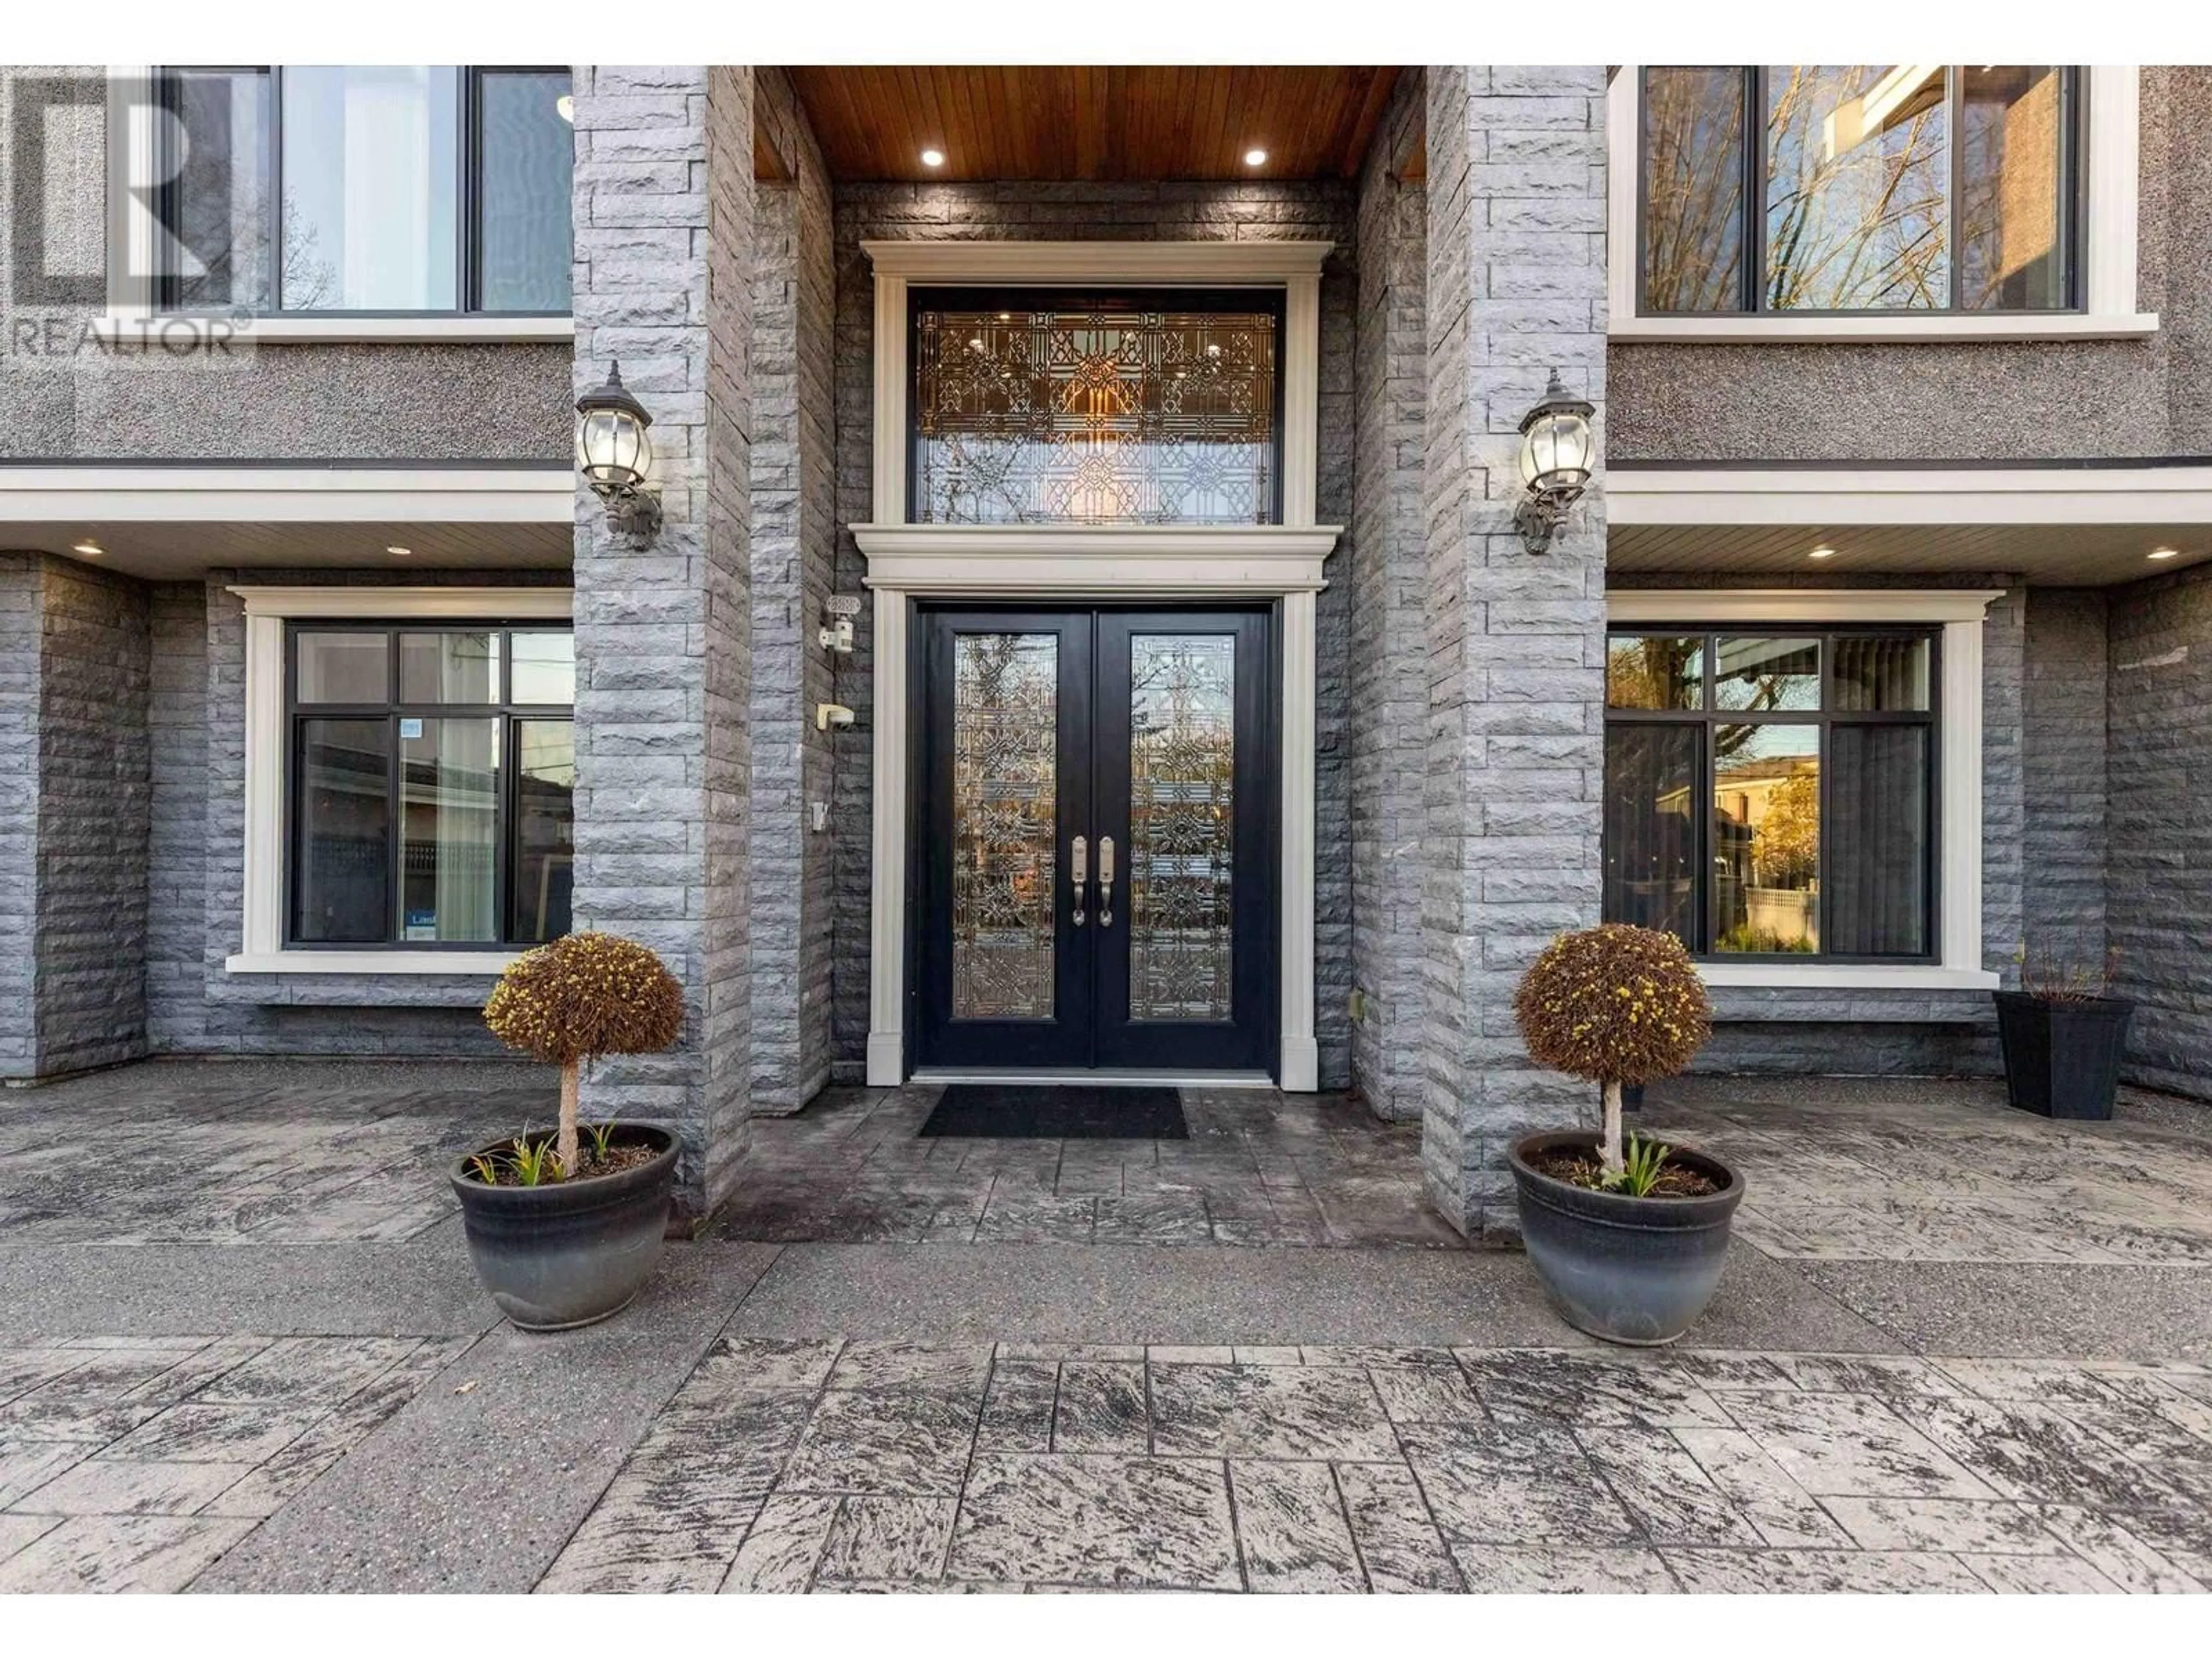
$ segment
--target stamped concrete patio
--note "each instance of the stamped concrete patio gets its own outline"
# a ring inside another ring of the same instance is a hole
[[[515,1066],[265,1064],[141,1066],[0,1098],[0,1589],[2195,1589],[2212,1585],[2212,1146],[2203,1107],[2134,1095],[2112,1125],[2051,1125],[2011,1114],[1986,1085],[1691,1080],[1654,1093],[1649,1127],[1732,1156],[1750,1179],[1738,1248],[1692,1347],[1659,1355],[1601,1351],[1553,1320],[1516,1255],[1462,1249],[1420,1206],[1411,1129],[1371,1123],[1353,1103],[1250,1094],[1194,1097],[1188,1142],[919,1142],[927,1091],[846,1091],[757,1131],[741,1195],[700,1242],[673,1246],[649,1292],[616,1321],[564,1337],[531,1338],[497,1323],[471,1278],[441,1163],[465,1144],[544,1112],[550,1082]]]

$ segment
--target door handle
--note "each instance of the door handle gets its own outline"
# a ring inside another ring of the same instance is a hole
[[[1113,921],[1112,905],[1112,891],[1115,866],[1115,844],[1112,836],[1103,836],[1099,842],[1099,926],[1110,928]]]
[[[1072,878],[1073,891],[1073,925],[1079,927],[1085,924],[1085,912],[1084,908],[1085,890],[1088,874],[1087,839],[1080,835],[1073,838],[1072,847]]]

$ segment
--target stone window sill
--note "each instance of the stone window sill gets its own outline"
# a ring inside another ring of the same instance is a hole
[[[1986,990],[1998,988],[2000,975],[1990,970],[1934,965],[1828,964],[1780,963],[1732,963],[1705,962],[1697,965],[1708,987],[1856,990]]]
[[[521,951],[437,951],[394,950],[349,951],[296,950],[274,952],[234,954],[226,958],[225,969],[233,975],[307,974],[318,975],[446,976],[497,975],[520,954]]]
[[[94,319],[91,327],[96,339],[119,349],[176,349],[175,342],[192,338],[196,331],[218,325],[226,331],[221,338],[243,344],[563,343],[574,339],[573,316],[471,314],[372,316],[272,315],[234,320],[228,318],[112,312]]]

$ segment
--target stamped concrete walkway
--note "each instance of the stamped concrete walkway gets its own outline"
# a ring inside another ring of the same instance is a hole
[[[1348,1102],[1197,1098],[1186,1143],[916,1143],[917,1096],[854,1091],[757,1132],[745,1193],[707,1240],[672,1247],[647,1295],[614,1322],[541,1339],[500,1325],[472,1282],[439,1164],[447,1153],[544,1110],[550,1081],[523,1066],[298,1064],[143,1066],[0,1099],[0,1589],[896,1589],[2190,1590],[2212,1586],[2212,1142],[2204,1108],[2136,1096],[2112,1125],[2056,1126],[2012,1115],[1985,1085],[1693,1082],[1654,1095],[1651,1129],[1717,1148],[1745,1167],[1753,1193],[1720,1293],[1686,1350],[1650,1355],[1598,1349],[1555,1322],[1516,1255],[1459,1249],[1419,1209],[1409,1130],[1369,1123]]]

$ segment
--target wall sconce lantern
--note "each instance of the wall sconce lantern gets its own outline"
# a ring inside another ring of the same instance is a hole
[[[1528,552],[1533,555],[1547,552],[1554,533],[1589,483],[1595,445],[1590,424],[1595,405],[1570,395],[1553,370],[1544,398],[1521,421],[1521,470],[1525,494],[1513,514]]]
[[[658,532],[662,514],[658,494],[646,488],[653,454],[648,432],[653,417],[621,382],[618,362],[613,362],[606,382],[578,399],[577,463],[586,481],[606,506],[611,529],[647,538]]]

